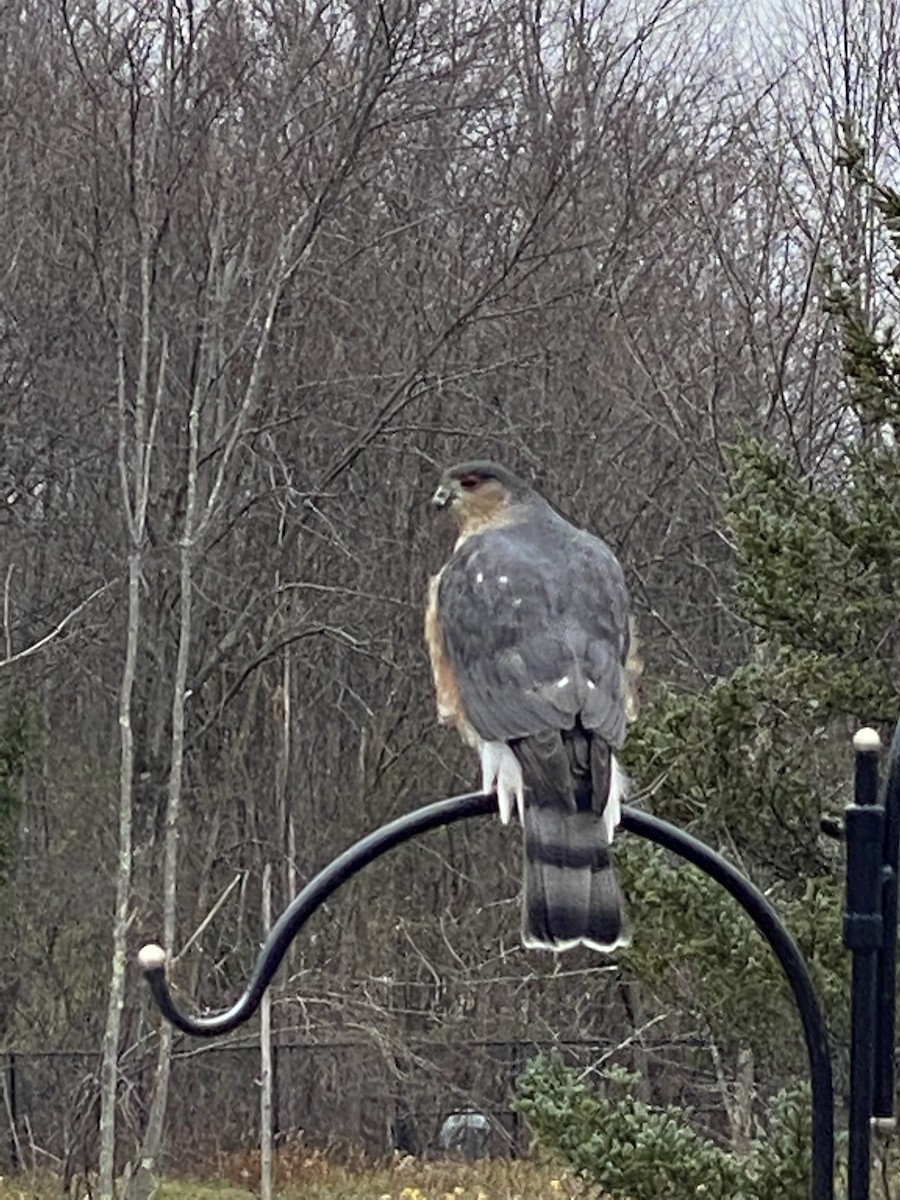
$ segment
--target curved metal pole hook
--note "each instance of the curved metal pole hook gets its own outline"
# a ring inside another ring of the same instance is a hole
[[[197,1037],[212,1037],[230,1032],[254,1015],[265,991],[278,969],[290,944],[316,910],[344,883],[381,855],[406,841],[432,829],[496,811],[497,805],[494,795],[471,793],[439,801],[399,817],[358,841],[321,871],[301,890],[273,927],[260,953],[246,989],[233,1006],[224,1012],[202,1017],[192,1017],[180,1011],[171,996],[166,978],[166,951],[156,944],[145,945],[139,952],[138,960],[156,1002],[165,1018],[179,1030]]]
[[[165,974],[166,952],[157,945],[146,945],[139,953],[139,963],[161,1012],[175,1027],[193,1036],[210,1037],[230,1032],[254,1014],[290,944],[314,912],[346,881],[388,850],[431,829],[497,811],[495,796],[473,793],[441,800],[402,816],[361,839],[315,876],[290,904],[272,930],[261,951],[246,991],[230,1009],[214,1015],[193,1018],[181,1012],[171,998]],[[781,918],[763,894],[728,861],[697,839],[662,820],[630,808],[623,809],[621,827],[655,843],[692,863],[724,887],[749,915],[775,952],[791,987],[802,1024],[808,1054],[813,1106],[813,1165],[812,1200],[832,1200],[834,1139],[832,1068],[825,1021],[804,958]]]

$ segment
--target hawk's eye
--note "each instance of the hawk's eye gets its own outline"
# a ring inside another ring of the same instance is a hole
[[[467,491],[471,491],[477,488],[481,481],[479,476],[473,474],[462,477],[459,482],[461,487]]]

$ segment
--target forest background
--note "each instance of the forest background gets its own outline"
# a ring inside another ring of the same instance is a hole
[[[475,786],[471,756],[436,725],[420,625],[426,579],[445,557],[449,535],[425,506],[442,466],[467,457],[496,457],[524,473],[573,518],[609,539],[626,566],[646,662],[641,714],[627,753],[641,803],[721,847],[782,906],[814,969],[841,1041],[840,850],[820,834],[819,817],[849,799],[849,735],[861,720],[889,728],[897,711],[900,368],[895,354],[900,106],[900,6],[893,0],[828,0],[747,6],[698,2],[207,0],[203,3],[22,0],[0,8],[0,588],[0,1039],[10,1154],[100,1173],[102,1196],[129,1163],[156,1168],[253,1140],[256,1066],[252,1031],[214,1053],[161,1030],[133,961],[150,938],[172,948],[180,993],[214,1009],[237,995],[259,949],[263,874],[271,873],[275,910],[352,839],[417,804]],[[522,1139],[507,1093],[535,1050],[557,1046],[595,1076],[611,1062],[636,1070],[641,1103],[689,1102],[719,1139],[747,1145],[772,1096],[801,1073],[799,1030],[762,943],[696,875],[643,846],[622,845],[635,945],[613,963],[576,953],[557,961],[524,953],[518,942],[516,833],[483,822],[432,835],[374,867],[318,916],[278,977],[273,1007],[282,1131],[423,1151],[447,1107],[488,1108],[506,1149]],[[150,1186],[133,1170],[134,1200]]]

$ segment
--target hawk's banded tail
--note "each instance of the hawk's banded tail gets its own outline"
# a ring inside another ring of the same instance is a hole
[[[618,823],[626,781],[607,742],[578,727],[570,731],[555,731],[518,740],[511,745],[523,771],[525,785],[523,939],[527,947],[560,950],[582,943],[605,952],[628,943],[623,900],[610,852],[613,831]]]

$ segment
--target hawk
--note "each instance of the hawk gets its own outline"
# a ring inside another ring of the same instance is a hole
[[[447,469],[431,502],[452,512],[459,534],[449,561],[430,581],[425,625],[440,722],[451,724],[480,756],[483,792],[496,792],[501,820],[507,824],[515,806],[524,831],[523,941],[527,947],[560,950],[582,943],[606,952],[626,942],[623,900],[609,852],[627,782],[613,752],[621,747],[633,705],[631,643],[627,591],[621,566],[605,542],[570,523],[533,489],[504,466],[476,460]]]

